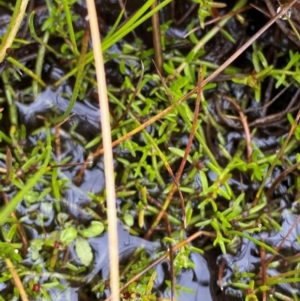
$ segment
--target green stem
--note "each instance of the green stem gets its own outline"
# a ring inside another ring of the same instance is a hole
[[[36,12],[34,11],[32,11],[29,18],[29,25],[30,33],[32,37],[32,38],[45,47],[48,51],[52,53],[58,58],[62,57],[62,55],[49,45],[46,43],[36,35],[34,25],[34,16]]]
[[[9,117],[11,124],[16,126],[18,125],[17,110],[15,102],[13,99],[12,90],[11,86],[9,84],[8,76],[6,71],[5,70],[2,74],[2,79],[3,83],[6,88],[4,90],[6,99],[8,106],[9,113]]]
[[[32,178],[28,180],[24,188],[17,193],[8,204],[3,207],[0,212],[0,226],[3,226],[4,223],[6,223],[7,219],[10,215],[15,209],[22,200],[27,193],[34,187],[44,174],[46,172],[48,164],[50,160],[52,147],[51,146],[51,139],[49,126],[47,129],[46,127],[47,137],[47,145],[45,149],[46,154],[45,155],[45,159],[43,164],[40,169]]]
[[[108,34],[110,38],[108,39],[104,39],[102,46],[102,52],[105,53],[110,47],[116,43],[130,32],[131,32],[138,26],[144,22],[149,18],[157,11],[161,9],[173,0],[167,0],[163,2],[144,16],[142,18],[141,15],[144,11],[150,7],[154,0],[146,2],[144,6],[132,17],[130,19],[122,28],[122,30],[118,30],[115,34],[111,35]],[[54,84],[54,87],[58,87],[59,85],[70,77],[78,72],[78,67],[76,67]],[[94,52],[92,51],[86,55],[85,65],[89,64],[89,63],[93,62],[94,58]]]
[[[240,236],[249,240],[250,241],[251,241],[257,245],[265,249],[271,253],[276,255],[279,253],[271,247],[262,242],[247,234],[239,231],[233,230],[231,230],[226,233],[228,235],[235,235]]]
[[[84,71],[86,55],[88,44],[88,35],[86,31],[83,37],[83,39],[81,53],[79,59],[78,66],[78,70],[75,83],[74,89],[68,106],[66,110],[62,116],[53,119],[53,123],[57,124],[63,121],[69,115],[72,110],[79,93],[82,84]]]
[[[79,55],[79,50],[78,52],[77,46],[76,39],[73,27],[71,14],[68,3],[70,1],[64,0],[62,0],[63,5],[66,16],[66,19],[68,26],[69,33],[73,48],[76,55]]]
[[[3,39],[3,41],[0,47],[0,63],[3,61],[6,55],[6,50],[11,46],[19,28],[25,14],[26,8],[29,1],[30,0],[17,0],[17,2],[15,6],[13,15],[10,22],[8,29]]]
[[[34,79],[36,81],[43,87],[46,87],[46,83],[32,71],[23,65],[18,61],[15,59],[11,57],[9,57],[8,56],[7,61],[14,65],[19,69],[23,71],[28,75]]]
[[[36,72],[37,77],[41,79],[43,66],[45,56],[46,48],[44,45],[45,44],[48,42],[50,35],[51,34],[47,31],[46,31],[43,38],[43,43],[40,48],[38,52],[35,69],[35,74]],[[33,84],[33,91],[34,99],[38,99],[37,98],[39,91],[38,81],[33,81],[32,86]]]

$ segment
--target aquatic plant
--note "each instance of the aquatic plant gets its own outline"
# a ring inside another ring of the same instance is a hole
[[[225,5],[211,1],[197,1],[193,4],[181,3],[185,9],[194,7],[194,13],[184,16],[174,9],[174,1],[147,1],[134,12],[130,6],[116,7],[111,4],[97,7],[102,41],[90,46],[90,21],[86,20],[87,11],[81,1],[47,1],[45,6],[29,7],[25,16],[27,1],[18,0],[15,5],[0,3],[12,17],[0,50],[2,88],[0,110],[1,234],[0,245],[1,295],[3,300],[108,300],[113,289],[115,300],[183,300],[205,296],[206,300],[227,297],[248,300],[299,300],[299,262],[299,213],[299,92],[299,51],[284,37],[284,44],[273,39],[273,25],[281,18],[297,38],[297,19],[286,13],[298,9],[292,0],[266,19],[266,25],[251,24],[251,13],[260,13],[254,3],[250,8],[245,0],[239,0]],[[109,136],[113,139],[108,149],[114,154],[108,161],[114,168],[110,181],[104,165],[104,139]],[[110,123],[111,130],[99,123],[99,113],[106,104],[98,105],[98,97],[103,91],[102,100],[107,97],[110,110],[101,117]],[[116,226],[118,247],[113,248],[108,237],[112,230]],[[150,29],[147,19],[158,16],[158,12],[166,19],[160,23],[154,20]],[[101,75],[95,65],[95,58],[99,58],[99,50],[103,58]],[[117,209],[118,224],[106,216]],[[103,64],[106,72],[107,93],[98,78],[105,79]],[[185,35],[178,37],[173,32],[184,26]],[[115,259],[113,271],[109,270],[109,257]],[[217,276],[210,275],[206,258]],[[118,254],[109,255],[108,246]],[[146,44],[154,36],[154,46]],[[18,27],[23,19],[24,31]]]

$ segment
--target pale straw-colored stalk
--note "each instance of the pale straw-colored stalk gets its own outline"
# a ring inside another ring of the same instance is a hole
[[[3,39],[2,43],[0,47],[0,63],[3,61],[6,55],[6,50],[11,46],[16,35],[19,29],[21,23],[25,14],[27,6],[29,0],[18,0],[14,8],[14,12],[11,19],[8,29]]]
[[[110,282],[111,296],[113,301],[119,301],[119,275],[118,242],[117,223],[115,197],[115,185],[114,176],[111,134],[111,130],[109,116],[110,116],[109,112],[107,92],[104,64],[101,46],[100,35],[95,5],[95,0],[87,0],[88,13],[90,25],[96,70],[97,81],[98,85],[98,90],[100,109],[100,115],[102,127],[102,132],[104,152],[104,162],[106,185],[107,211],[109,243],[110,269]]]

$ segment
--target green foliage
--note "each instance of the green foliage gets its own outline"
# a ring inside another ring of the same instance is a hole
[[[93,259],[93,255],[92,250],[88,242],[83,238],[79,236],[76,238],[75,245],[75,249],[78,256],[82,264],[86,266],[90,266],[90,263],[91,265]]]
[[[104,230],[104,224],[98,221],[92,221],[90,225],[86,228],[80,227],[79,225],[78,230],[79,234],[86,238],[93,237],[100,235]]]
[[[36,96],[46,84],[41,77],[45,56],[39,52],[34,72],[13,57],[6,59],[30,77],[35,84],[21,91],[16,91],[14,82],[22,82],[22,76],[10,67],[1,74],[6,94],[0,97],[0,121],[7,124],[0,129],[0,144],[1,174],[0,191],[10,198],[0,212],[1,235],[0,250],[1,282],[13,281],[4,263],[6,258],[12,261],[31,298],[51,300],[50,288],[57,288],[63,291],[75,282],[86,286],[86,273],[93,266],[94,257],[89,239],[100,235],[107,230],[105,189],[88,191],[87,196],[90,201],[85,208],[75,208],[89,214],[89,220],[82,222],[64,212],[64,194],[67,189],[78,189],[64,174],[61,167],[67,163],[76,163],[72,155],[59,159],[56,155],[56,133],[82,147],[83,158],[88,158],[102,144],[102,132],[88,137],[79,132],[79,121],[67,122],[68,126],[56,125],[69,116],[75,103],[83,99],[87,101],[97,85],[94,79],[93,50],[79,57],[84,28],[74,30],[74,23],[81,16],[74,14],[73,5],[78,1],[46,1],[47,15],[40,29],[35,28],[35,11],[29,17],[30,37],[51,53],[50,59],[69,61],[63,68],[65,72],[52,86],[58,87],[72,76],[76,76],[75,87],[69,79],[71,94],[64,97],[69,100],[69,105],[63,116],[54,111],[37,118],[39,125],[33,129],[25,127],[20,119],[16,102],[19,94]],[[252,63],[249,69],[241,70],[232,65],[226,68],[218,80],[206,84],[199,93],[201,108],[196,117],[194,138],[180,179],[161,223],[154,229],[153,240],[158,238],[165,248],[183,242],[188,235],[199,230],[208,235],[202,250],[191,243],[180,247],[173,255],[175,278],[185,269],[192,269],[196,266],[191,259],[191,252],[203,253],[215,248],[224,254],[239,255],[245,240],[269,254],[277,255],[267,268],[281,266],[281,256],[275,248],[258,238],[258,233],[282,231],[281,207],[274,210],[276,200],[271,200],[267,190],[272,183],[264,183],[271,166],[276,166],[280,170],[300,162],[300,156],[296,151],[300,137],[300,125],[296,126],[291,139],[279,161],[274,152],[267,151],[253,139],[250,145],[252,152],[247,159],[244,135],[233,151],[226,147],[228,128],[240,131],[235,109],[225,107],[223,115],[211,112],[220,98],[228,94],[232,99],[232,83],[241,90],[247,85],[247,96],[236,100],[244,114],[252,104],[248,100],[253,94],[257,102],[263,101],[266,81],[273,78],[276,88],[288,87],[291,83],[297,88],[300,82],[299,66],[300,54],[290,49],[280,70],[269,63],[269,54],[256,41],[250,50]],[[204,80],[220,66],[207,59],[207,43],[216,36],[217,28],[230,43],[237,42],[225,27],[226,23],[232,16],[221,20],[213,30],[208,25],[202,38],[195,33],[179,41],[168,34],[172,21],[161,25],[164,56],[163,78],[154,73],[152,60],[154,49],[146,47],[137,35],[130,44],[124,38],[159,10],[169,4],[171,0],[162,1],[155,9],[150,9],[153,0],[145,2],[139,10],[123,24],[123,10],[102,42],[106,63],[118,62],[116,69],[123,82],[117,86],[111,84],[108,91],[113,129],[111,135],[114,140],[121,139],[171,106],[171,110],[129,138],[124,139],[116,148],[114,155],[116,171],[118,217],[130,234],[142,237],[159,214],[174,184],[174,178],[185,154],[190,134],[193,130],[194,111],[197,93],[191,93],[198,83],[199,67],[202,66],[202,76]],[[286,262],[292,270],[280,278],[269,277],[263,285],[254,272],[241,272],[237,266],[232,281],[223,285],[240,289],[246,300],[260,300],[261,292],[269,292],[271,287],[298,281],[299,263],[291,255]],[[156,271],[151,269],[127,288],[130,296],[127,300],[157,300]],[[138,249],[121,268],[123,284],[148,267],[154,258],[160,257],[162,250],[157,248],[151,253]],[[203,30],[208,18],[213,17],[213,9],[223,7],[221,2],[194,0],[198,5],[198,19]],[[32,271],[24,263],[21,226],[37,234],[29,241],[28,256],[33,262]],[[236,180],[242,188],[244,182],[263,187],[263,191],[254,202],[243,190],[235,185]],[[107,289],[104,278],[90,284],[91,291],[100,295]],[[300,177],[292,179],[288,193],[300,192]],[[77,264],[68,259],[68,249],[73,247],[81,263]],[[40,279],[47,279],[41,285],[40,292],[31,292],[30,287]],[[87,168],[102,168],[102,159],[96,158]],[[288,297],[276,291],[269,300],[283,300]],[[191,43],[196,46],[184,55],[177,45],[188,47]],[[255,138],[260,129],[250,125],[250,138]],[[294,125],[295,117],[291,112],[286,116],[290,125]],[[112,46],[121,43],[122,53],[114,53]],[[22,207],[16,218],[10,215],[21,203]],[[246,1],[236,1],[234,10],[242,8]],[[58,46],[50,43],[54,37],[62,39]],[[27,41],[15,40],[13,47],[17,48]],[[55,222],[49,227],[47,223],[52,214]],[[176,285],[176,292],[190,290]],[[195,19],[189,23],[188,31],[195,26]],[[162,286],[171,287],[170,281],[166,280]],[[276,53],[276,59],[281,59],[284,53]],[[171,230],[171,238],[164,228],[168,226]],[[224,124],[221,117],[234,122]],[[36,141],[29,146],[22,142]],[[68,147],[61,142],[62,150]],[[283,134],[280,144],[286,139]]]
[[[265,79],[267,77],[272,77],[276,79],[276,83],[275,87],[278,88],[282,86],[287,86],[291,79],[296,81],[300,84],[299,62],[300,54],[297,52],[289,51],[289,55],[290,59],[285,68],[281,70],[277,70],[271,65],[269,65],[261,49],[254,44],[253,45],[253,51],[252,56],[253,64],[255,72],[243,78],[233,78],[232,80],[237,83],[246,85],[254,89],[255,95],[255,99],[259,102],[261,99],[261,84]]]
[[[60,237],[61,242],[67,246],[75,240],[77,236],[77,230],[73,227],[69,227],[65,229],[64,229],[61,234]]]
[[[18,249],[20,249],[20,245],[18,244],[11,244],[3,242],[0,242],[0,257],[2,261],[4,258],[8,258],[12,260],[14,262],[21,262],[22,260],[22,258],[19,253]]]
[[[218,8],[225,7],[226,5],[222,3],[215,2],[211,0],[194,0],[192,1],[198,4],[199,4],[198,15],[201,28],[205,28],[204,23],[207,17],[210,17],[212,14],[211,9],[215,7]]]

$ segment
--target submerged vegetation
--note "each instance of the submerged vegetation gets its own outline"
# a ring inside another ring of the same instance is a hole
[[[125,300],[255,300],[300,300],[299,255],[299,208],[300,185],[299,176],[300,104],[299,1],[288,1],[278,8],[278,1],[224,1],[194,0],[130,1],[123,7],[118,2],[96,1],[107,81],[116,188],[116,205],[118,212],[118,251],[120,258],[120,299]],[[110,300],[109,249],[105,179],[103,157],[103,129],[100,123],[95,64],[85,0],[17,1],[15,5],[0,0],[2,46],[0,50],[1,69],[0,112],[0,270],[0,300]]]

